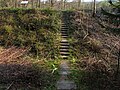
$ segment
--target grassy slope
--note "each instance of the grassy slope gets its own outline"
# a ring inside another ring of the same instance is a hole
[[[0,44],[6,46],[4,47],[11,46],[15,46],[26,47],[26,46],[31,48],[31,52],[35,52],[33,53],[38,54],[42,57],[42,56],[46,56],[49,54],[54,57],[58,50],[59,40],[59,38],[60,18],[59,19],[60,15],[59,12],[50,10],[40,10],[30,9],[26,10],[22,9],[8,10],[10,9],[5,10],[3,9],[1,10],[0,11],[0,16],[1,14],[0,20],[1,18],[0,25],[1,25],[0,30]]]
[[[2,48],[0,51],[0,55],[4,52],[8,50],[11,46],[17,48],[29,48],[28,52],[24,54],[20,57],[16,59],[12,58],[13,59],[7,59],[7,62],[1,55],[0,62],[0,73],[1,71],[0,78],[0,84],[4,84],[9,86],[13,81],[14,83],[12,89],[12,90],[15,88],[23,90],[35,90],[39,88],[38,90],[53,90],[55,89],[55,85],[58,75],[56,70],[53,74],[52,72],[57,66],[59,62],[59,60],[57,60],[58,56],[59,56],[58,51],[60,39],[59,28],[60,30],[60,13],[56,11],[51,10],[47,10],[23,9],[4,9],[0,10],[0,44]],[[10,54],[6,52],[6,57]],[[18,49],[16,49],[17,53]],[[35,58],[37,55],[37,59]]]
[[[119,41],[120,35],[118,34],[114,34],[105,29],[100,27],[100,26],[96,21],[95,19],[90,17],[90,15],[80,12],[73,12],[69,11],[71,12],[66,12],[67,14],[65,15],[69,15],[68,18],[67,22],[70,29],[70,37],[73,39],[70,39],[73,51],[71,51],[71,52],[73,56],[72,63],[73,70],[72,79],[73,77],[76,81],[80,90],[119,90],[119,79],[118,79],[120,76],[119,74],[116,78],[116,74],[118,50],[120,48],[120,44]]]

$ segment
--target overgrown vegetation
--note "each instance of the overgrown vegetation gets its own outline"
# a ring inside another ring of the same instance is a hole
[[[96,19],[92,18],[89,14],[81,12],[82,11],[77,11],[71,12],[73,11],[64,12],[66,13],[66,22],[67,22],[70,29],[70,32],[69,32],[71,39],[72,37],[71,43],[72,47],[71,47],[73,51],[71,52],[74,57],[77,58],[73,61],[75,62],[71,62],[73,68],[73,72],[71,77],[75,79],[76,83],[78,84],[78,88],[81,90],[119,90],[119,80],[120,75],[117,71],[118,61],[118,54],[120,46],[120,43],[119,38],[120,38],[119,34],[114,35],[112,32],[107,32],[109,31],[104,28],[100,28],[102,27],[97,23]],[[118,73],[117,75],[116,77],[116,73]],[[83,87],[80,87],[81,86]]]
[[[0,28],[0,44],[5,46],[6,47],[11,46],[26,47],[30,47],[30,51],[36,55],[42,58],[53,58],[58,57],[58,50],[60,38],[59,30],[60,26],[60,18],[59,20],[60,15],[59,12],[50,10],[43,10],[27,9],[29,10],[19,9],[11,10],[7,9],[3,9],[1,10],[0,11],[0,17],[1,21],[0,22],[1,27]]]
[[[118,33],[117,34],[119,33],[120,35],[120,1],[114,3],[110,0],[109,1],[109,5],[110,3],[111,8],[108,12],[106,9],[105,11],[103,7],[101,10],[103,15],[102,15],[101,19],[98,20],[100,21],[102,26],[106,28],[108,30],[114,33]]]
[[[17,4],[16,0],[14,0],[14,6],[11,1],[7,3],[4,3],[8,1],[2,0],[3,5],[4,6],[0,5],[2,7],[10,7],[13,9],[4,9],[0,9],[0,90],[3,89],[12,90],[16,89],[25,90],[56,90],[55,85],[59,77],[58,73],[59,59],[59,47],[61,39],[60,35],[61,17],[61,12],[49,9],[42,10],[38,9],[14,9],[12,7],[23,7]],[[81,3],[62,2],[60,7],[66,9],[68,8],[72,10],[62,12],[65,17],[65,21],[69,28],[69,37],[68,39],[70,43],[70,53],[71,71],[70,78],[74,79],[77,85],[78,90],[120,90],[120,72],[119,67],[120,53],[119,48],[120,50],[120,21],[119,6],[120,8],[119,2],[114,5],[111,1],[109,2],[113,7],[106,7],[107,3],[100,4],[99,8],[103,5],[106,10],[115,7],[107,12],[102,8],[102,14],[98,13],[98,17],[91,17],[91,10],[88,10],[92,7],[90,2],[84,9],[84,3],[80,4]],[[56,6],[54,5],[53,1],[44,4],[40,1],[35,4],[37,8],[39,3],[39,9],[41,3],[50,7],[55,10],[55,6],[60,9],[59,3],[60,2],[56,2]],[[34,8],[35,2],[32,1],[30,4]],[[81,6],[81,11],[74,11],[78,8],[79,10]],[[94,9],[96,8],[95,5],[95,0],[94,1]],[[71,7],[67,4],[73,5]],[[76,6],[77,3],[80,6]],[[84,13],[88,11],[90,13]],[[96,12],[96,10],[93,11]]]
[[[1,89],[7,89],[11,85],[10,89],[13,90],[13,89],[28,90],[56,90],[55,85],[56,82],[59,76],[57,71],[58,69],[59,59],[59,54],[60,32],[60,26],[61,22],[60,17],[61,17],[60,12],[46,9],[47,10],[27,9],[1,9],[0,12],[0,44],[2,49],[0,49],[0,83],[2,87],[0,86]],[[4,84],[5,86],[4,88],[3,86]]]

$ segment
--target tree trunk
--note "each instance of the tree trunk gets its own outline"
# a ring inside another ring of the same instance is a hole
[[[38,7],[41,8],[41,0],[38,0]]]
[[[66,0],[64,0],[64,9],[66,9]]]
[[[94,0],[93,5],[93,15],[91,16],[95,17],[96,11],[96,0]]]
[[[78,0],[78,9],[80,9],[81,1],[82,0]]]
[[[15,0],[15,8],[17,8],[17,0]]]
[[[34,1],[32,0],[32,8],[34,8]]]
[[[64,1],[62,0],[61,1],[61,11],[63,9],[64,5]]]
[[[51,8],[53,8],[53,3],[54,5],[53,0],[51,0],[50,2],[51,6],[50,4]]]

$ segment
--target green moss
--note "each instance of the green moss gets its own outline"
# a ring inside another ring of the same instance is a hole
[[[26,46],[31,48],[30,52],[31,51],[35,55],[42,57],[46,56],[49,58],[56,58],[53,56],[59,56],[57,52],[58,50],[60,39],[59,41],[60,36],[59,32],[60,28],[60,21],[61,23],[60,17],[60,13],[57,11],[47,9],[43,10],[35,9],[1,9],[0,12],[0,24],[2,24],[0,27],[0,34],[2,38],[0,38],[1,44],[6,46],[7,47],[12,45],[22,47],[26,47]],[[48,52],[52,52],[51,54]],[[59,34],[56,34],[57,33]]]

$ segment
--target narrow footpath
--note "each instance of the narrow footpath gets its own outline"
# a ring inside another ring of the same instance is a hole
[[[76,86],[74,82],[74,81],[69,80],[68,75],[70,74],[69,59],[69,53],[70,55],[69,50],[69,43],[67,39],[68,39],[68,30],[69,30],[66,24],[63,22],[62,25],[61,29],[61,33],[62,41],[61,39],[60,53],[62,61],[61,59],[61,61],[59,75],[60,73],[60,77],[59,82],[58,80],[56,87],[57,85],[57,90],[76,90]]]

